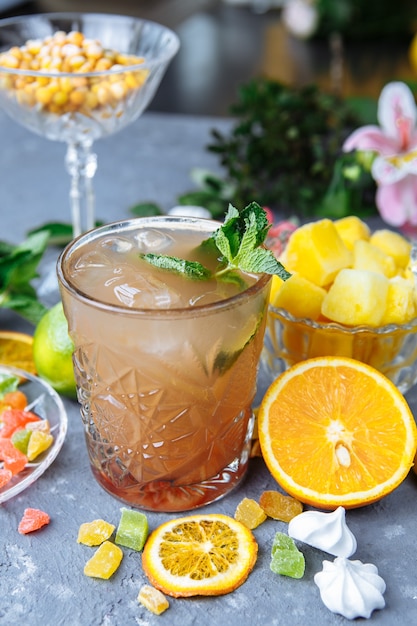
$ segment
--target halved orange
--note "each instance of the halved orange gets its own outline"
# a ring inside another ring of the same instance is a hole
[[[36,374],[36,370],[33,358],[33,352],[32,348],[33,344],[33,337],[25,333],[10,331],[0,331],[0,365],[12,366],[26,371],[33,374]]]
[[[414,419],[406,400],[391,381],[374,368],[350,358],[340,357],[318,357],[298,363],[279,376],[269,387],[261,404],[258,416],[258,425],[260,444],[264,459],[273,476],[285,491],[302,502],[324,509],[333,509],[339,506],[350,508],[362,506],[378,500],[392,491],[403,481],[412,466],[417,444],[417,431]]]
[[[222,595],[233,591],[245,581],[255,565],[258,548],[255,538],[249,529],[239,522],[228,516],[220,514],[199,514],[170,520],[158,527],[149,537],[144,548],[142,558],[143,569],[152,585],[166,594],[175,597],[184,597],[198,595]]]

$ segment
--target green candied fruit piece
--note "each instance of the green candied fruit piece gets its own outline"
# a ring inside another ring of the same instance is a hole
[[[22,429],[15,432],[12,436],[11,440],[15,448],[16,448],[25,455],[27,453],[28,445],[30,437],[31,437],[32,431],[28,429]]]
[[[281,532],[277,532],[275,535],[272,547],[270,568],[274,573],[287,576],[294,578],[302,578],[305,571],[305,562],[304,555],[299,551],[294,542],[293,539]]]
[[[142,550],[148,535],[149,530],[147,517],[142,513],[138,511],[134,511],[123,507],[121,510],[121,516],[116,533],[115,541],[116,543],[131,549],[138,551]]]

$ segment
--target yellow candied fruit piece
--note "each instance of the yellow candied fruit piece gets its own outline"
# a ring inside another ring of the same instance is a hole
[[[381,320],[381,324],[403,324],[408,322],[415,317],[416,313],[415,296],[415,292],[414,285],[404,278],[400,277],[394,277],[389,282],[386,308]]]
[[[259,502],[260,505],[268,517],[284,522],[288,522],[303,511],[303,507],[302,503],[290,496],[286,496],[277,491],[270,490],[272,491],[265,491],[261,494]]]
[[[323,300],[327,292],[323,288],[318,286],[309,280],[297,274],[292,274],[290,278],[283,282],[273,301],[270,302],[276,307],[284,309],[297,318],[305,318],[314,320],[318,319],[321,313],[321,308]]]
[[[352,250],[355,242],[359,240],[369,240],[371,233],[369,226],[366,223],[356,216],[348,216],[335,220],[334,224],[339,235],[348,249]]]
[[[27,423],[25,426],[26,431],[27,430],[36,431],[42,431],[46,433],[50,433],[50,424],[48,420],[46,419],[42,419],[37,421]]]
[[[340,270],[350,266],[352,261],[352,253],[344,244],[332,221],[328,219],[323,219],[316,222],[312,222],[299,227],[290,235],[285,251],[285,268],[292,273],[297,273],[319,286],[323,287],[331,283]]]
[[[48,432],[40,430],[33,430],[28,444],[27,455],[28,461],[32,461],[37,458],[40,454],[49,448],[52,444],[54,439],[52,435]]]
[[[384,251],[387,254],[393,257],[398,267],[402,268],[406,268],[410,260],[411,244],[407,239],[398,233],[387,229],[382,229],[374,231],[370,238],[370,243]]]
[[[159,615],[169,608],[169,603],[167,599],[163,593],[150,585],[145,584],[141,588],[137,598],[140,603],[147,609],[155,615]]]
[[[87,522],[80,525],[78,533],[77,542],[85,545],[92,546],[100,545],[105,541],[109,539],[115,530],[115,526],[101,519],[96,519],[91,522]]]
[[[119,567],[123,557],[123,552],[118,546],[109,541],[104,541],[99,547],[91,558],[87,562],[84,567],[84,573],[86,576],[104,579],[109,579]]]
[[[354,269],[374,271],[383,274],[388,278],[392,278],[397,272],[397,266],[394,258],[386,253],[381,249],[367,241],[359,240],[354,244],[353,253],[353,262],[352,266]]]
[[[234,518],[251,530],[257,527],[267,519],[267,516],[264,511],[255,500],[248,498],[244,498],[238,505],[235,512]]]
[[[322,306],[322,314],[329,319],[348,326],[365,325],[376,326],[380,325],[386,307],[387,301],[389,280],[383,275],[372,271],[352,269],[344,269],[339,272],[324,299]]]

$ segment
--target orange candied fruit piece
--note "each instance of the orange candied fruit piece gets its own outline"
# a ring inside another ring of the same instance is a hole
[[[291,496],[286,496],[277,491],[270,490],[272,491],[264,491],[260,497],[259,504],[266,514],[268,516],[279,521],[288,522],[294,517],[303,512],[303,504]]]
[[[145,584],[141,588],[138,595],[138,601],[146,608],[151,612],[157,615],[159,615],[169,608],[169,603],[167,599],[163,593],[150,585]]]
[[[17,429],[22,429],[29,423],[39,421],[41,418],[32,412],[14,408],[10,408],[3,411],[1,415],[1,422],[4,424],[0,430],[0,437],[4,438],[11,437]]]
[[[10,439],[6,439],[0,438],[0,458],[4,463],[4,469],[11,471],[13,475],[17,474],[23,470],[26,465],[28,460],[26,455],[19,450],[15,447]]]
[[[25,393],[20,390],[16,390],[6,393],[3,397],[2,402],[10,408],[24,410],[28,404],[27,397]]]
[[[28,508],[24,510],[24,514],[19,524],[18,529],[19,534],[26,534],[38,530],[49,523],[50,519],[49,515],[45,512],[38,509]]]
[[[13,475],[10,469],[8,469],[0,468],[0,489],[9,483],[13,476]]]
[[[250,529],[254,529],[261,524],[268,518],[264,511],[255,500],[248,498],[244,498],[238,505],[235,512],[234,518]]]

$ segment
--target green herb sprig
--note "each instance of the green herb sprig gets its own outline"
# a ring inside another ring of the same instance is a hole
[[[237,269],[246,272],[275,274],[285,281],[291,275],[276,258],[271,250],[263,246],[270,226],[264,209],[257,202],[252,202],[240,212],[230,204],[227,211],[224,222],[212,235],[209,239],[204,241],[201,245],[215,245],[221,256],[218,269],[213,272],[197,261],[189,261],[168,255],[142,254],[141,258],[156,267],[172,271],[193,279],[206,280],[213,278],[231,282],[231,276]]]
[[[31,281],[38,276],[37,268],[46,248],[49,237],[48,233],[44,232],[31,235],[19,245],[14,245],[0,240],[0,306],[13,310],[33,324],[37,323],[46,311],[46,307],[38,300],[35,288],[31,285]]]

